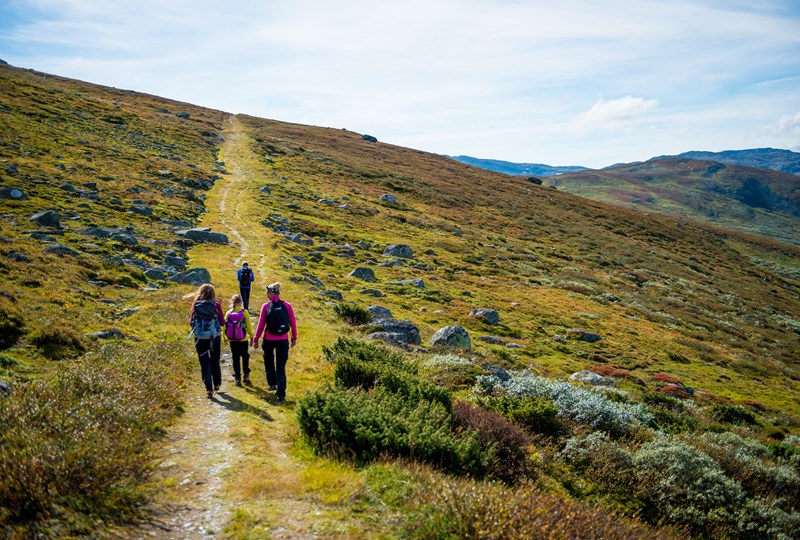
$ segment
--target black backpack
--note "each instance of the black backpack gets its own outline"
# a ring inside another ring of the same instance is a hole
[[[252,276],[253,276],[251,268],[241,269],[239,282],[241,286],[249,286],[252,281]]]
[[[266,319],[266,324],[268,332],[273,335],[283,335],[289,332],[290,328],[290,320],[288,310],[283,301],[272,301],[269,306]]]

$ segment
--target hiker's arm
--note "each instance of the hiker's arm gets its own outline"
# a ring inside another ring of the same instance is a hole
[[[266,324],[266,312],[268,305],[268,303],[263,304],[259,315],[259,319],[257,328],[254,336],[251,342],[256,349],[258,348],[259,340]]]
[[[291,329],[291,341],[292,345],[296,342],[298,338],[298,334],[295,314],[291,305],[287,303],[286,305],[289,316],[290,327]]]

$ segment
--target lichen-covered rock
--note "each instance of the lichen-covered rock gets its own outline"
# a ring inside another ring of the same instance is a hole
[[[456,325],[452,325],[440,329],[431,337],[431,345],[439,345],[470,350],[471,348],[471,341],[468,333],[463,327]]]

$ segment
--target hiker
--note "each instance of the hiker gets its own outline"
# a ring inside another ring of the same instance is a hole
[[[251,343],[257,350],[259,341],[263,333],[264,338],[262,344],[266,375],[270,391],[276,391],[276,398],[279,403],[285,400],[287,382],[286,377],[286,366],[290,346],[295,347],[298,337],[295,315],[292,306],[280,298],[281,283],[273,283],[267,287],[268,302],[262,305],[255,335]],[[291,331],[291,342],[288,336]]]
[[[215,290],[213,285],[207,283],[201,285],[194,297],[193,305],[190,311],[190,323],[201,368],[201,375],[209,398],[213,397],[213,391],[219,391],[221,383],[221,375],[220,358],[221,348],[220,343],[221,325],[225,323],[221,305],[216,300]]]
[[[249,313],[243,306],[243,298],[238,294],[234,294],[230,301],[230,307],[225,316],[225,321],[223,337],[230,345],[236,386],[242,386],[242,374],[244,384],[250,386],[251,382],[249,378],[250,369],[249,364],[249,342],[253,335]]]
[[[239,284],[239,288],[245,310],[249,310],[249,302],[252,282],[254,282],[254,275],[253,270],[249,268],[248,262],[242,262],[242,267],[237,272],[237,280]]]

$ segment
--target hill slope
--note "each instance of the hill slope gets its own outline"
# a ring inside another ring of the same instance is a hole
[[[583,170],[587,170],[587,167],[575,166],[553,166],[542,164],[516,163],[499,160],[476,158],[462,155],[460,156],[447,156],[459,162],[492,171],[512,175],[524,175],[551,176],[563,173]]]
[[[34,385],[90,360],[102,347],[85,334],[111,328],[122,333],[125,350],[144,351],[151,342],[176,345],[167,360],[141,353],[144,365],[169,363],[184,382],[185,419],[156,452],[162,465],[158,495],[147,494],[156,515],[171,515],[171,509],[219,507],[210,524],[235,537],[266,535],[357,537],[425,535],[420,524],[432,516],[457,515],[446,493],[481,493],[525,507],[526,492],[450,479],[401,463],[350,465],[311,454],[292,413],[331,382],[334,370],[324,349],[339,335],[363,337],[374,328],[345,325],[329,302],[340,293],[346,306],[379,304],[417,327],[422,338],[406,360],[458,398],[476,402],[475,377],[504,370],[561,379],[584,369],[614,376],[617,402],[646,403],[661,415],[654,426],[642,426],[630,436],[630,453],[656,437],[653,430],[728,432],[772,443],[789,457],[793,447],[778,442],[799,432],[800,282],[787,269],[800,267],[800,247],[600,203],[412,149],[364,141],[359,134],[220,112],[0,65],[3,188],[0,258],[3,329],[26,326],[4,342],[2,377],[11,384],[12,398],[3,402],[4,412]],[[258,284],[281,280],[301,318],[301,345],[291,355],[289,406],[280,409],[257,378],[256,388],[233,389],[209,412],[198,382],[191,350],[180,350],[191,287],[166,280],[181,259],[191,267],[207,267],[222,298],[237,292],[232,272],[244,256],[257,268]],[[593,430],[572,417],[551,434],[537,434],[533,457],[536,487],[569,500],[598,499],[628,515],[653,507],[652,524],[669,510],[647,494],[616,491],[588,465],[563,461],[562,452]],[[460,351],[454,372],[426,368],[440,351],[428,346],[432,334],[447,325],[462,325],[472,337],[472,351]],[[14,463],[26,464],[29,454],[16,452],[3,458],[2,525],[14,524]],[[195,223],[229,235],[229,244],[201,243],[178,232]],[[50,520],[49,505],[81,515],[90,499],[70,492],[36,511]],[[85,526],[130,527],[107,518],[109,510],[97,503]],[[174,436],[198,429],[226,441],[203,453],[204,436]],[[56,210],[62,218],[57,226],[28,220],[40,210]],[[418,493],[445,495],[430,508],[415,506]],[[383,255],[391,244],[408,244],[412,258]],[[376,281],[364,282],[349,274],[357,267],[373,269]],[[472,315],[485,307],[498,310],[499,324]],[[137,390],[137,384],[119,385],[117,401]],[[200,494],[192,490],[211,474],[218,479]],[[701,534],[719,524],[695,524]],[[333,448],[335,456],[349,456],[348,448]],[[568,515],[588,516],[584,507]],[[781,513],[796,510],[784,501]]]
[[[751,167],[772,169],[773,170],[797,175],[800,174],[800,153],[782,149],[764,148],[744,150],[734,150],[718,152],[693,151],[682,153],[676,156],[661,156],[657,159],[669,157],[709,161],[715,161],[721,163]]]
[[[589,198],[636,208],[644,211],[695,219],[711,225],[765,236],[796,245],[800,244],[800,179],[794,175],[768,170],[680,158],[660,158],[643,163],[620,165],[597,171],[587,171],[567,174],[548,180],[547,184],[568,192]]]

